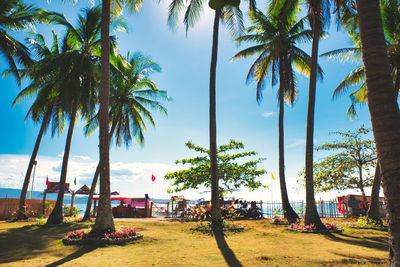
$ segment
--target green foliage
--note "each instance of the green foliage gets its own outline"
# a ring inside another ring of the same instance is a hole
[[[211,222],[199,222],[196,227],[191,228],[189,229],[193,232],[199,232],[211,235],[214,235],[214,230],[212,227],[212,226]],[[219,230],[222,230],[224,232],[241,232],[245,230],[245,229],[243,226],[232,223],[225,220],[223,221],[222,222],[222,229]]]
[[[380,1],[383,27],[387,44],[387,49],[394,85],[397,92],[400,90],[400,75],[399,71],[400,65],[400,26],[400,13],[397,0]],[[354,5],[349,3],[353,1],[344,1],[339,9],[342,27],[348,34],[354,45],[352,48],[341,48],[320,55],[337,60],[343,63],[348,61],[361,62],[361,46],[358,28],[358,22],[357,13]],[[347,113],[348,119],[353,119],[357,118],[356,106],[368,102],[364,65],[357,67],[346,76],[334,91],[333,97],[334,99],[341,95],[349,93],[349,97],[352,103],[348,109]],[[356,90],[352,90],[356,87]]]
[[[144,133],[147,128],[147,123],[155,127],[152,111],[157,111],[163,115],[167,115],[167,111],[162,102],[168,102],[170,99],[165,91],[159,89],[155,81],[151,79],[151,75],[161,71],[161,67],[155,62],[146,56],[140,53],[136,53],[132,54],[128,53],[126,57],[119,55],[112,56],[110,99],[110,111],[109,113],[111,128],[115,128],[114,135],[116,146],[120,146],[123,142],[128,148],[133,139],[137,144],[142,145],[144,141]],[[86,135],[92,134],[99,127],[99,113],[87,120],[87,124],[84,129]]]
[[[360,216],[357,220],[353,227],[366,228],[384,228],[384,226],[382,223],[382,221],[376,221],[367,217],[368,216]]]
[[[27,65],[31,64],[32,61],[29,55],[29,49],[23,44],[11,36],[9,32],[17,30],[23,30],[32,27],[34,23],[42,21],[45,19],[44,11],[32,5],[27,4],[19,0],[10,0],[4,1],[4,0],[0,2],[0,52],[9,65],[10,70],[8,73],[14,74],[17,78],[18,83],[20,84],[21,78],[17,70],[18,64]]]
[[[214,10],[221,10],[225,7],[223,6],[229,6],[238,7],[240,4],[240,0],[210,0],[209,3],[209,7]]]
[[[263,158],[258,158],[254,160],[245,161],[244,163],[239,163],[238,160],[249,156],[255,156],[258,154],[254,151],[244,152],[240,152],[228,155],[229,151],[243,149],[244,147],[243,143],[234,140],[230,140],[229,144],[220,146],[217,150],[218,174],[220,182],[220,193],[231,192],[242,186],[246,186],[249,190],[253,190],[263,186],[261,182],[256,179],[267,172],[263,169],[258,169],[257,165],[263,161]],[[187,169],[169,173],[164,176],[165,179],[173,180],[172,186],[176,187],[168,192],[177,192],[188,189],[196,189],[200,186],[210,187],[211,185],[210,165],[209,150],[205,148],[195,145],[190,141],[185,144],[189,149],[200,153],[201,155],[193,158],[178,160],[175,163],[184,165],[189,164],[191,167]]]
[[[289,105],[293,105],[297,97],[297,79],[294,71],[309,77],[311,62],[311,57],[298,46],[299,43],[306,43],[312,40],[312,30],[305,29],[306,17],[297,21],[297,14],[299,10],[298,4],[290,1],[282,2],[277,3],[271,2],[268,12],[265,14],[256,8],[252,9],[249,13],[249,18],[252,25],[246,29],[246,34],[236,39],[237,44],[248,43],[253,45],[237,53],[231,60],[253,56],[258,57],[251,66],[247,76],[247,83],[254,81],[257,87],[256,98],[259,104],[262,100],[262,92],[265,88],[267,79],[270,77],[272,88],[280,81],[287,81],[279,85],[280,89],[279,94],[283,96]],[[318,65],[318,76],[322,78],[323,73],[321,68]]]
[[[195,207],[196,206],[189,208],[188,213],[188,218],[194,221],[210,221],[211,219],[211,201],[208,205]],[[223,206],[222,205],[221,210],[222,219],[235,219],[239,218],[239,214],[236,211],[233,206],[229,206],[225,207]]]
[[[171,28],[176,29],[181,14],[184,13],[183,22],[186,28],[187,32],[189,28],[193,28],[199,20],[204,9],[207,3],[210,8],[214,10],[219,10],[221,13],[221,20],[231,33],[232,37],[236,37],[241,35],[244,31],[243,14],[239,6],[240,4],[240,0],[212,0],[208,1],[204,0],[192,0],[188,1],[176,0],[171,0],[169,5],[168,16],[168,24]]]
[[[316,192],[324,192],[334,190],[341,190],[358,188],[362,191],[364,187],[372,185],[373,177],[370,170],[375,167],[376,161],[376,151],[374,139],[365,139],[371,129],[361,127],[355,131],[339,132],[334,133],[341,137],[341,140],[330,143],[326,143],[316,148],[317,151],[323,150],[328,151],[339,151],[335,154],[329,155],[314,164],[314,184]],[[304,170],[298,174],[304,175]]]
[[[44,208],[45,212],[46,212],[52,209],[53,207],[53,206],[50,202],[46,200],[44,203]]]
[[[64,211],[64,213],[66,216],[70,216],[70,215],[73,217],[75,217],[79,215],[79,210],[75,207],[73,207],[73,211],[71,215],[71,208],[70,207],[66,207]]]

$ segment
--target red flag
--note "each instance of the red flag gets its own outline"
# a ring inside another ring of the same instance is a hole
[[[153,183],[156,179],[156,176],[155,178],[154,174],[152,174],[152,178],[151,179]]]
[[[50,185],[49,184],[49,181],[47,176],[46,182],[46,186]]]

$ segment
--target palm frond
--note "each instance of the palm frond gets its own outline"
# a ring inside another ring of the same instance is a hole
[[[338,97],[340,95],[345,94],[348,90],[350,88],[364,82],[365,76],[364,68],[363,66],[359,66],[346,76],[339,85],[334,91],[333,96],[334,99]]]

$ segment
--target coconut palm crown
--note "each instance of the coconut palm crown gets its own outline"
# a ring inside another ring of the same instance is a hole
[[[297,2],[287,2],[281,6],[276,6],[275,3],[271,3],[268,8],[268,16],[264,14],[256,8],[251,9],[249,13],[251,25],[246,31],[247,34],[235,39],[240,44],[244,42],[257,44],[238,52],[232,59],[232,60],[244,57],[257,56],[255,61],[250,68],[247,77],[247,82],[255,81],[256,85],[256,99],[259,104],[262,100],[262,93],[265,87],[267,78],[271,75],[271,84],[273,88],[279,82],[278,96],[279,110],[279,173],[282,202],[282,207],[286,219],[292,223],[296,222],[298,216],[291,206],[288,197],[285,178],[284,163],[284,128],[283,124],[284,108],[284,98],[289,105],[293,105],[296,99],[297,93],[297,83],[293,68],[295,68],[298,72],[308,76],[310,71],[311,59],[304,51],[297,47],[297,43],[311,40],[312,34],[311,30],[305,30],[304,25],[306,18],[296,21],[299,7]],[[322,76],[322,72],[319,68],[319,75]]]

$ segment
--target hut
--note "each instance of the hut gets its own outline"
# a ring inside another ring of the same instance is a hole
[[[364,203],[363,197],[361,195],[357,195],[349,194],[351,195],[341,196],[337,197],[338,204],[337,205],[338,211],[345,216],[353,216],[357,217],[361,216],[365,216],[368,210],[369,205],[371,200],[371,196],[366,196],[367,200],[368,203]],[[380,215],[381,217],[385,217],[386,213],[384,202],[384,198],[380,196],[379,200],[380,204]]]
[[[112,207],[112,211],[114,218],[126,218],[143,217],[145,218],[152,217],[152,202],[146,193],[145,197],[139,198],[141,197],[136,197],[126,196],[114,194],[110,196],[112,201],[119,201],[120,203],[118,206]],[[99,201],[99,196],[93,198],[94,202],[94,213],[96,216],[97,210],[97,201]]]

